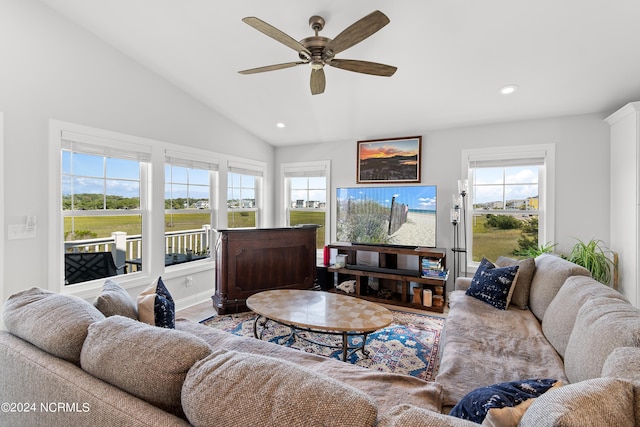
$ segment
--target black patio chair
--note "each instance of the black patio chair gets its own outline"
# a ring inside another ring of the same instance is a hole
[[[121,266],[116,266],[111,252],[80,252],[76,253],[65,253],[65,284],[73,284],[98,279],[115,276],[121,271],[126,275],[126,264]]]

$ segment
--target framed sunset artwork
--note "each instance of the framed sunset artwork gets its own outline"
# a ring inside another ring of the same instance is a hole
[[[361,184],[372,183],[421,183],[421,136],[357,141],[357,183]]]

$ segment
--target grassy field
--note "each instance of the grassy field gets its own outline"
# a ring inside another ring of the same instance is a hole
[[[255,212],[251,211],[245,211],[239,212],[229,211],[227,217],[228,215],[228,228],[234,228],[255,227],[256,223],[255,216]]]
[[[112,232],[117,231],[122,231],[127,233],[127,235],[136,235],[141,234],[142,221],[140,216],[136,215],[126,216],[92,217],[77,217],[73,218],[74,227],[72,229],[72,218],[68,217],[64,217],[64,233],[66,237],[72,230],[79,231],[88,231],[96,234],[96,238],[110,237]],[[90,238],[88,235],[82,238]]]
[[[521,236],[521,229],[501,230],[490,227],[486,227],[486,216],[476,216],[473,220],[473,261],[481,261],[483,256],[494,261],[500,256],[506,256],[519,258],[513,255],[513,251],[518,248],[518,240]]]
[[[75,231],[86,230],[95,233],[97,238],[106,237],[110,237],[113,231],[122,231],[127,233],[127,235],[138,235],[142,233],[142,224],[141,217],[137,215],[129,215],[125,216],[91,217],[74,217]],[[208,213],[190,213],[186,214],[165,214],[165,227],[167,231],[177,231],[195,229],[200,229],[202,225],[210,222],[210,218]],[[64,220],[64,229],[65,237],[72,229],[72,219],[67,216]]]
[[[290,225],[309,224],[315,224],[322,225],[317,230],[316,244],[317,248],[323,248],[325,244],[325,212],[317,211],[292,211],[290,217]]]

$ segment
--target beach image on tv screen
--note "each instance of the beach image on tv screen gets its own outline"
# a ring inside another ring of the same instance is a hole
[[[361,187],[337,188],[337,205],[336,240],[342,242],[432,247],[436,247],[436,186],[382,186],[380,187]]]

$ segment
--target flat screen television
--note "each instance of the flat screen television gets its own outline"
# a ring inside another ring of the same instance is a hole
[[[436,185],[360,187],[337,188],[337,203],[336,241],[365,244],[432,247],[436,247]]]

